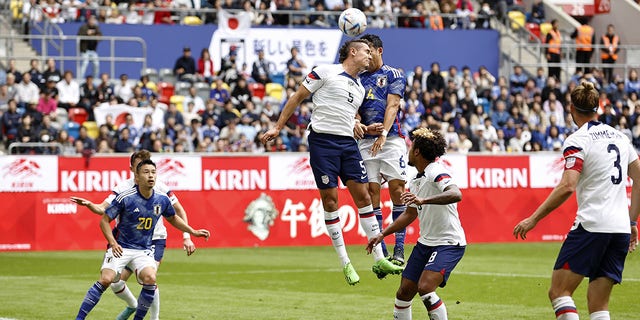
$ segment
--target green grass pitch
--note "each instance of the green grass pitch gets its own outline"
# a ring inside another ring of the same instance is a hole
[[[395,292],[399,283],[399,276],[390,276],[383,280],[377,280],[370,270],[372,259],[364,253],[364,246],[349,246],[350,257],[361,277],[361,283],[353,287],[347,285],[343,278],[335,251],[330,246],[318,247],[297,247],[222,249],[200,249],[189,258],[181,250],[167,250],[158,277],[162,304],[161,319],[279,319],[391,319]],[[447,287],[437,291],[447,306],[450,319],[554,319],[547,297],[551,269],[560,243],[523,243],[513,244],[470,244],[465,256],[452,275]],[[101,251],[79,251],[75,252],[18,252],[0,253],[0,319],[73,319],[87,290],[97,279],[102,256]],[[615,286],[611,300],[611,314],[613,319],[637,319],[637,292],[640,286],[640,264],[637,252],[628,256],[623,285]],[[108,290],[90,315],[89,319],[114,319],[125,305]],[[575,298],[581,317],[587,317],[585,292],[587,283],[586,279],[576,293]],[[415,319],[427,319],[426,311],[419,299],[414,299],[413,314]],[[140,287],[131,278],[128,284],[137,297]]]

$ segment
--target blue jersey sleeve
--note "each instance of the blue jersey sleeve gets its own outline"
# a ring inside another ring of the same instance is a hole
[[[175,216],[176,213],[174,208],[173,207],[169,198],[166,198],[166,201],[163,201],[165,206],[166,206],[165,209],[162,214],[165,218]]]
[[[116,197],[105,211],[105,215],[106,213],[113,221],[121,213],[123,212],[125,207],[124,201],[125,200],[121,198],[119,199]]]
[[[402,98],[404,98],[404,94],[406,86],[406,79],[403,73],[399,70],[394,68],[390,68],[389,73],[390,81],[388,90],[388,94],[393,94],[398,95]]]

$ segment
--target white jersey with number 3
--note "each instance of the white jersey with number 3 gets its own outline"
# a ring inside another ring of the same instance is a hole
[[[122,182],[113,188],[111,193],[104,201],[111,204],[115,197],[124,191],[128,190],[135,186],[134,177]],[[172,205],[175,205],[178,201],[177,197],[173,193],[166,184],[157,180],[153,189],[155,193],[164,194],[168,196]],[[167,232],[166,228],[163,223],[163,219],[159,219],[156,224],[152,238],[154,240],[167,238]]]
[[[417,206],[413,204],[409,206],[417,209],[420,228],[420,235],[418,242],[428,246],[451,245],[466,245],[466,241],[465,234],[460,222],[456,203],[452,203],[445,205],[437,205],[433,204]],[[409,191],[420,198],[423,198],[444,192],[445,189],[451,185],[455,185],[450,175],[447,171],[440,163],[432,162],[425,169],[424,174],[418,174],[414,179],[409,182]]]
[[[353,130],[355,123],[355,116],[364,98],[365,90],[359,78],[354,78],[348,75],[341,64],[334,64],[332,65],[324,65],[314,68],[305,78],[301,83],[313,94],[312,98],[313,106],[312,105],[311,127],[314,132],[353,137]]]
[[[610,126],[599,122],[592,121],[585,124],[565,140],[563,148],[563,155],[565,159],[565,170],[575,170],[581,173],[576,189],[578,209],[573,229],[581,224],[585,230],[592,232],[607,233],[630,233],[628,202],[626,190],[629,164],[638,159],[636,151],[626,136]]]

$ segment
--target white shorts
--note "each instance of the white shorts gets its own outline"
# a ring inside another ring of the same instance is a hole
[[[389,136],[382,148],[374,158],[370,151],[376,139],[374,138],[363,139],[359,140],[359,149],[366,168],[369,181],[380,184],[383,179],[387,181],[394,180],[402,180],[406,181],[406,172],[408,159],[406,145],[404,139],[398,136]]]
[[[136,273],[136,277],[140,271],[146,267],[152,267],[157,270],[157,264],[154,258],[153,250],[140,250],[123,248],[122,254],[119,258],[113,257],[112,248],[109,248],[105,254],[101,270],[106,269],[110,269],[116,271],[116,277],[113,282],[119,281],[122,270],[127,266]]]

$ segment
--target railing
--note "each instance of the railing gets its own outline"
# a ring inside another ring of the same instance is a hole
[[[76,49],[79,49],[79,44],[80,40],[99,40],[103,43],[108,43],[109,53],[107,56],[100,56],[98,61],[109,63],[110,77],[113,78],[116,76],[116,63],[121,62],[140,63],[140,70],[147,68],[147,51],[146,42],[141,37],[102,36],[98,37],[94,36],[58,35],[45,35],[16,35],[4,36],[0,35],[0,42],[5,42],[7,49],[6,60],[12,59],[19,60],[29,60],[33,57],[25,57],[17,56],[13,53],[12,46],[12,41],[19,41],[28,40],[34,48],[40,48],[41,57],[52,58],[60,62],[60,70],[65,70],[64,66],[65,62],[69,61],[76,64],[76,70],[80,69],[79,65],[82,61],[82,57],[78,52],[68,53],[65,52],[65,42],[74,42]],[[130,42],[139,43],[141,50],[140,56],[125,56],[115,55],[116,44],[121,42]],[[52,45],[54,50],[59,50],[56,52],[50,52],[49,45]],[[47,26],[42,29],[46,30]],[[56,30],[54,28],[49,30]]]
[[[538,44],[540,52],[536,57],[538,58],[536,62],[528,63],[521,60],[517,64],[525,68],[532,67],[532,68],[543,67],[560,67],[564,81],[571,78],[576,67],[583,68],[596,68],[600,69],[607,68],[613,68],[615,70],[623,70],[621,76],[625,79],[631,69],[635,69],[640,68],[640,45],[619,45],[618,60],[616,64],[607,64],[602,62],[600,57],[601,49],[609,47],[598,44],[592,45],[593,49],[593,55],[591,60],[597,62],[591,63],[576,63],[575,58],[577,45],[574,43],[563,43],[561,46],[561,62],[557,63],[546,63],[545,50],[550,46],[545,43]],[[528,46],[528,44],[516,43],[509,49],[509,55],[514,55],[523,50],[523,46]],[[508,70],[512,70],[513,62],[507,59]]]
[[[8,154],[14,154],[14,148],[18,151],[25,148],[30,149],[38,148],[43,149],[47,149],[50,151],[46,154],[62,155],[64,150],[63,145],[57,142],[14,142],[9,145],[8,150]],[[52,149],[58,150],[55,152],[53,152]],[[42,152],[38,152],[38,154],[43,154]]]

